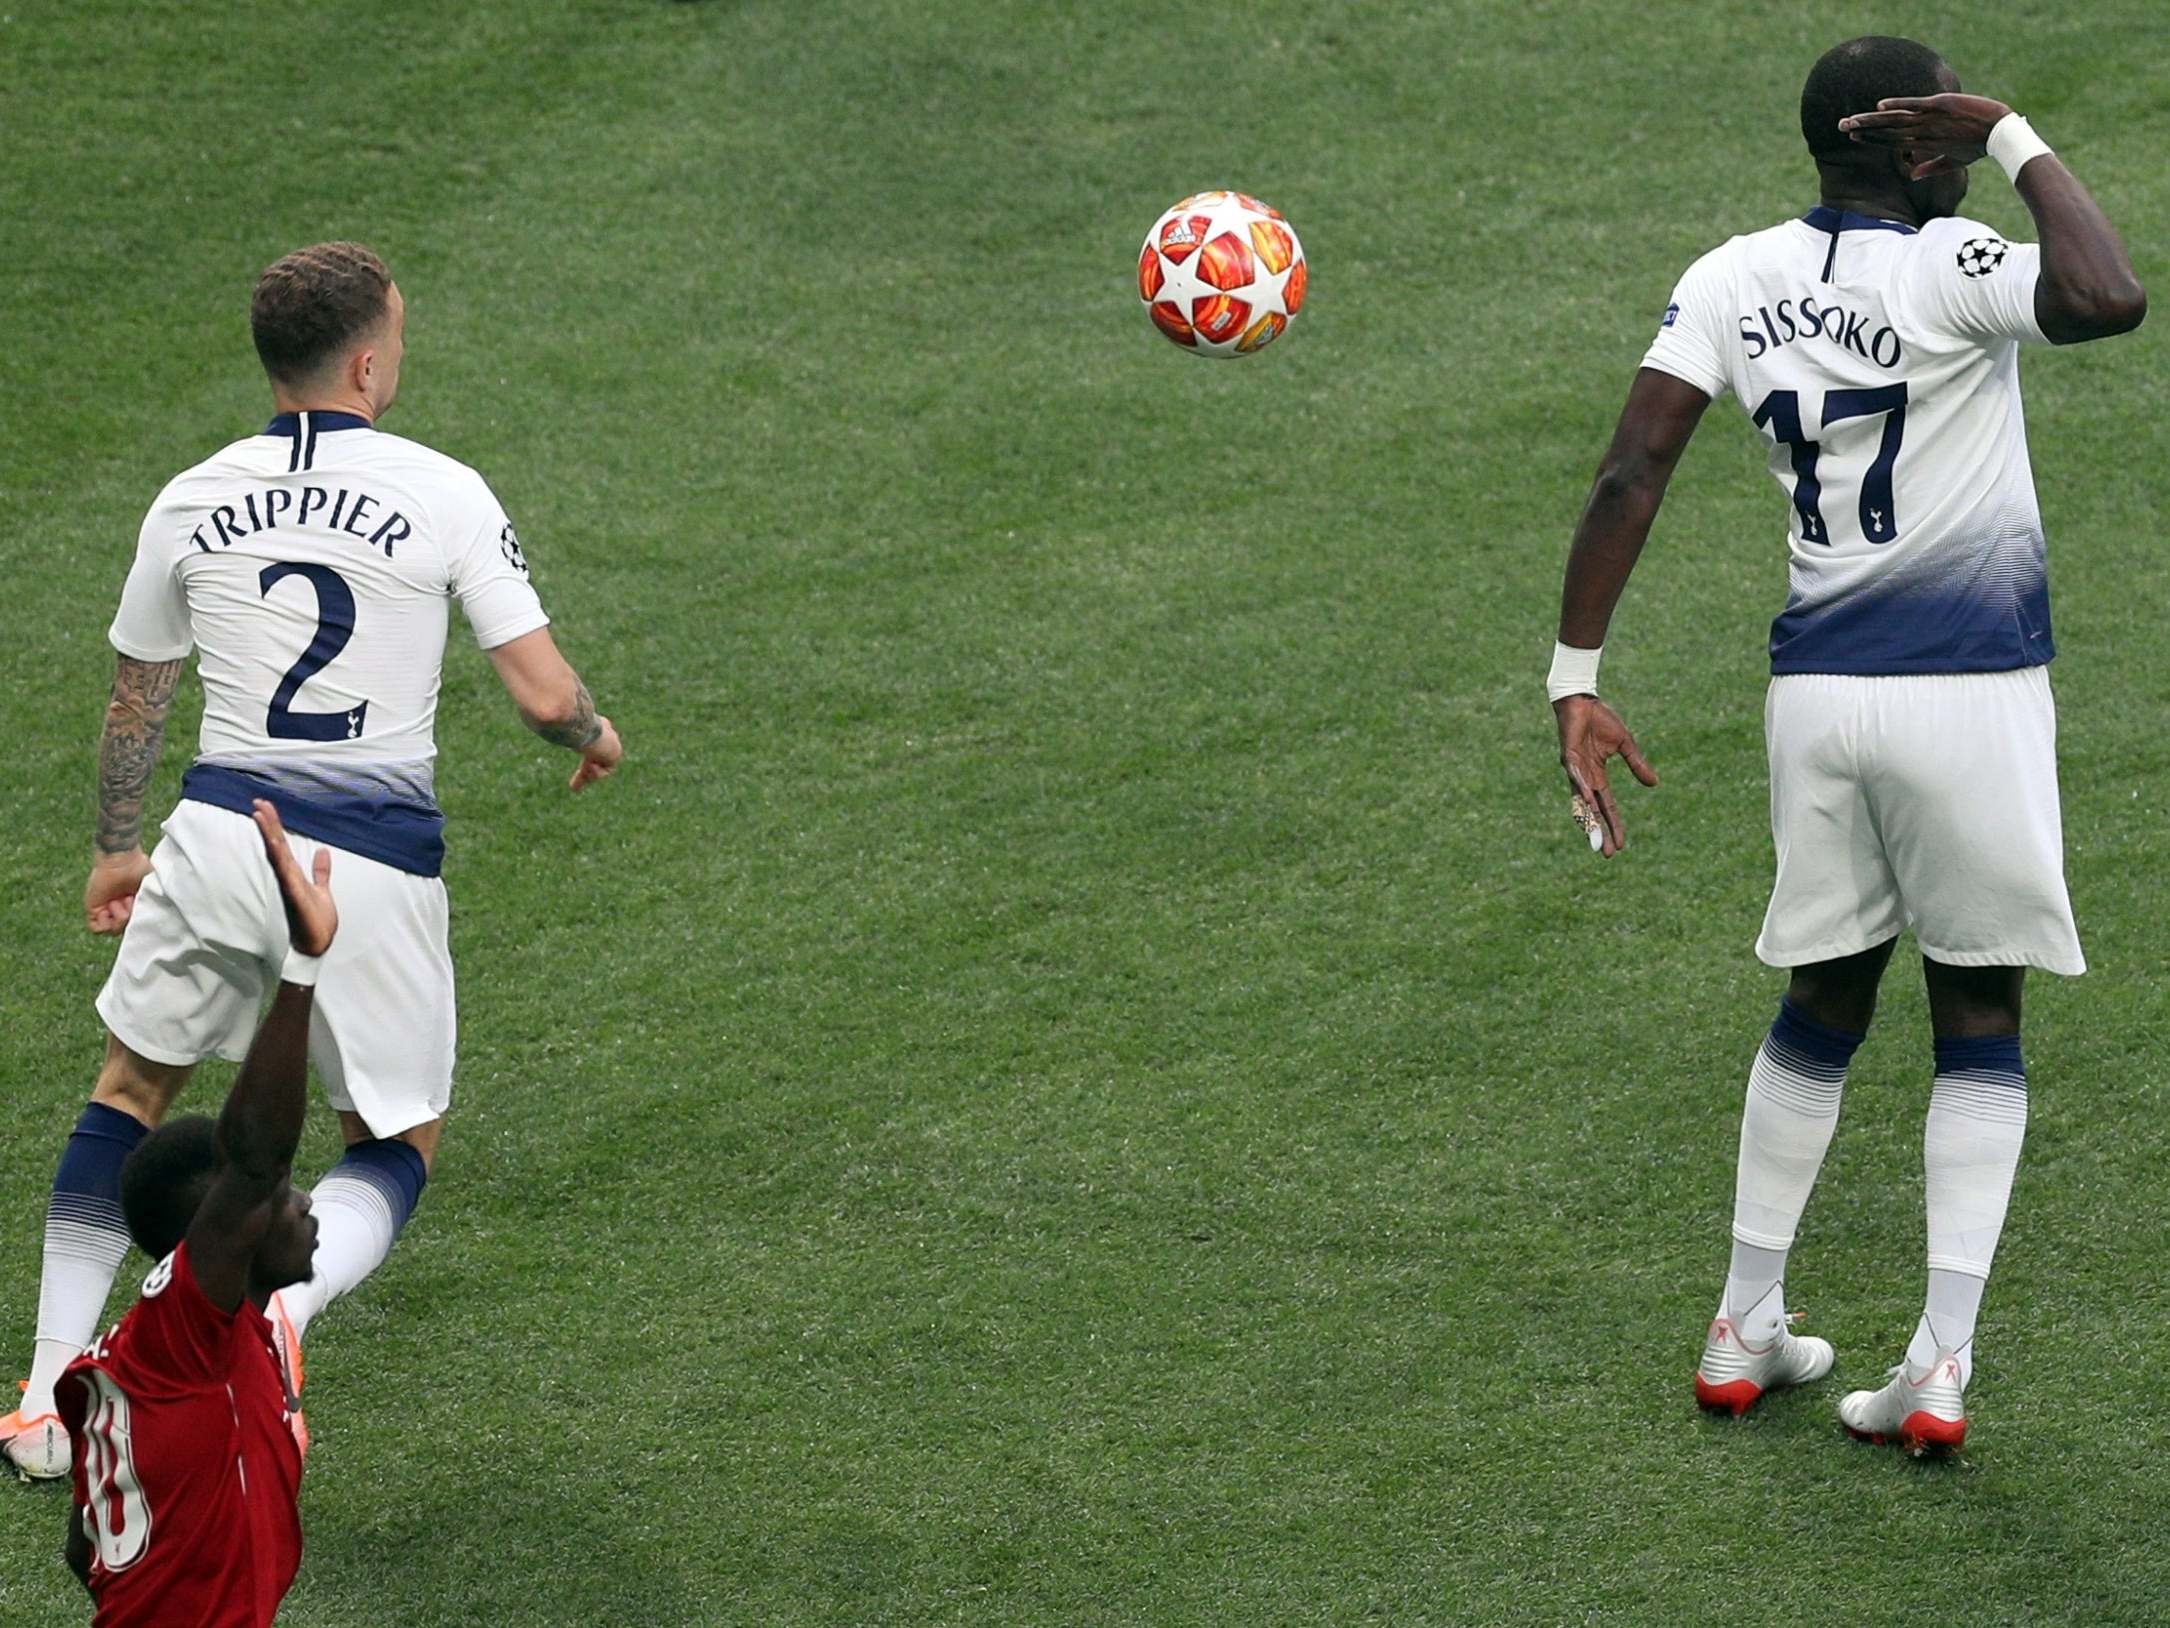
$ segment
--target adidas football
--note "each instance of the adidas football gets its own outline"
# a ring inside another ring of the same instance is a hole
[[[1246,194],[1212,190],[1183,199],[1157,219],[1140,252],[1137,290],[1152,322],[1171,341],[1199,355],[1238,356],[1256,352],[1280,336],[1302,307],[1309,277],[1302,247],[1292,227],[1278,211]]]

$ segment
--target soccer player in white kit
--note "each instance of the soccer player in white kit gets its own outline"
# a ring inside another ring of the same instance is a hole
[[[397,393],[405,302],[379,257],[355,243],[329,243],[290,254],[265,270],[252,298],[251,329],[276,399],[271,424],[173,479],[149,509],[110,637],[120,656],[101,743],[95,860],[84,903],[91,931],[124,935],[97,1008],[109,1031],[106,1060],[60,1163],[48,1212],[35,1352],[20,1408],[0,1424],[8,1458],[31,1479],[69,1473],[67,1439],[54,1416],[53,1383],[93,1334],[129,1239],[118,1202],[120,1167],[207,1055],[240,1061],[287,948],[287,922],[250,816],[255,798],[275,806],[305,868],[319,845],[338,850],[332,885],[343,928],[320,973],[309,1046],[348,1147],[311,1195],[321,1229],[315,1277],[274,1302],[292,1390],[299,1392],[299,1339],[311,1316],[381,1264],[422,1191],[450,1100],[456,1029],[441,816],[432,792],[433,726],[450,605],[455,600],[531,729],[580,756],[570,786],[577,792],[617,768],[621,743],[555,645],[514,530],[482,476],[450,457],[375,428]],[[200,750],[152,856],[140,849],[141,808],[184,659],[196,651],[205,692]]]
[[[1821,202],[1803,217],[1732,240],[1699,259],[1680,281],[1636,380],[1572,542],[1550,689],[1569,781],[1608,858],[1624,839],[1605,764],[1617,754],[1647,786],[1657,779],[1616,713],[1596,696],[1598,649],[1677,461],[1708,403],[1731,392],[1767,439],[1770,469],[1789,501],[1790,594],[1773,627],[1766,718],[1777,876],[1756,953],[1791,980],[1750,1074],[1739,1147],[1730,1270],[1694,1381],[1703,1405],[1741,1413],[1769,1389],[1822,1377],[1835,1360],[1829,1342],[1789,1332],[1783,1284],[1787,1254],[1837,1118],[1843,1081],[1898,934],[1911,928],[1923,955],[1936,1062],[1924,1139],[1929,1276],[1923,1316],[1886,1385],[1845,1396],[1840,1417],[1856,1435],[1922,1448],[1962,1442],[1977,1310],[2005,1212],[2027,1114],[2019,1035],[2024,969],[2084,970],[2063,877],[2044,538],[2033,488],[2018,383],[2020,345],[2094,340],[2137,327],[2146,302],[2118,236],[2076,178],[2004,103],[1960,94],[1956,75],[1924,45],[1874,36],[1842,43],[1817,62],[1802,94],[1802,129],[1821,176]],[[2034,217],[2040,244],[2016,244],[1958,213],[1970,162],[1996,156]]]

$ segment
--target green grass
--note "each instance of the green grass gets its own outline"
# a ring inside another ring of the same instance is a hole
[[[1688,458],[1614,633],[1606,675],[1667,781],[1627,798],[1631,853],[1600,868],[1567,831],[1542,678],[1566,530],[1671,280],[1703,248],[1812,202],[1791,121],[1807,62],[1886,14],[1703,4],[784,3],[134,7],[97,0],[0,16],[9,274],[0,287],[0,549],[7,796],[0,1352],[28,1354],[44,1191],[101,1043],[90,1001],[112,952],[77,926],[108,622],[142,509],[163,479],[266,416],[242,315],[255,270],[298,242],[354,234],[385,252],[411,301],[406,393],[389,425],[482,467],[514,513],[563,641],[629,742],[624,776],[577,802],[456,635],[440,726],[465,1027],[457,1102],[436,1181],[388,1268],[316,1327],[304,1569],[282,1620],[298,1625],[1558,1622],[2155,1623],[2170,1617],[2164,1408],[2143,1377],[2169,1322],[2154,1215],[2170,1004],[2164,993],[2163,332],[2026,363],[2036,471],[2054,543],[2070,875],[2095,972],[2033,992],[2034,1126],[1984,1323],[1976,1434],[1963,1463],[1930,1469],[1844,1441],[1825,1385],[1732,1425],[1696,1417],[1685,1384],[1722,1265],[1741,1079],[1777,987],[1748,953],[1769,876],[1760,727],[1762,634],[1781,594],[1781,511],[1738,413],[1716,412]],[[2165,285],[2165,67],[2154,5],[1927,2],[1905,24],[2036,118]],[[1896,977],[1795,1259],[1793,1286],[1857,1383],[1893,1359],[1918,1303],[1926,1019],[1913,977]],[[1168,201],[1229,183],[1284,207],[1314,260],[1313,300],[1286,341],[1236,367],[1176,356],[1134,308],[1135,243]],[[87,1616],[58,1561],[62,1499],[49,1488],[0,1497],[0,1618],[37,1625]],[[194,736],[193,684],[158,783],[166,807]],[[2017,233],[2025,212],[1989,172],[1973,209]]]

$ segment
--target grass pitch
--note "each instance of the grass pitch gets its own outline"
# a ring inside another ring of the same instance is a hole
[[[2165,1054],[2162,480],[2166,331],[2026,362],[2036,467],[2053,545],[2070,874],[2094,973],[2032,995],[2033,1129],[1983,1326],[1977,1429],[1964,1462],[1930,1468],[1846,1442],[1831,1404],[1894,1359],[1919,1301],[1926,1018],[1902,958],[1795,1258],[1793,1293],[1840,1350],[1838,1378],[1731,1425],[1696,1416],[1685,1383],[1722,1270],[1740,1084],[1779,987],[1748,953],[1769,873],[1760,736],[1763,630],[1782,593],[1781,506],[1732,407],[1706,422],[1615,627],[1606,675],[1666,781],[1626,797],[1630,853],[1600,867],[1568,829],[1541,680],[1566,532],[1667,289],[1696,253],[1814,201],[1792,122],[1800,77],[1821,48],[1891,17],[1740,5],[905,2],[146,7],[91,1],[0,16],[10,135],[0,525],[10,817],[0,827],[6,945],[0,1352],[28,1355],[43,1193],[98,1056],[91,1000],[111,951],[77,926],[109,619],[142,509],[165,477],[268,416],[244,324],[253,273],[296,243],[352,234],[385,252],[411,301],[406,391],[389,424],[483,468],[513,512],[564,644],[629,742],[625,774],[578,802],[456,634],[440,727],[464,1022],[459,1098],[436,1180],[389,1267],[317,1325],[297,1625],[1675,1623],[1735,1614],[1823,1622],[2157,1623],[2170,1617],[2156,1350],[2168,1323],[2155,1210]],[[1933,2],[1904,22],[2058,142],[2165,287],[2164,58],[2155,6]],[[1311,301],[1286,340],[1241,365],[1183,358],[1148,328],[1129,287],[1138,237],[1176,196],[1233,183],[1287,210],[1314,261]],[[0,1617],[56,1625],[88,1615],[59,1561],[62,1497],[45,1488],[0,1497]],[[168,805],[194,736],[191,680],[153,804]],[[2026,214],[1991,169],[1971,208],[2019,233]]]

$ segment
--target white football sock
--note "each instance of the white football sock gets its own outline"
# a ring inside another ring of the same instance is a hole
[[[1774,1330],[1783,1326],[1785,1309],[1781,1290],[1787,1253],[1734,1240],[1731,1259],[1720,1315],[1729,1318],[1742,1335],[1752,1341],[1765,1341]]]
[[[25,1418],[55,1411],[54,1387],[68,1363],[96,1336],[111,1286],[131,1245],[119,1204],[119,1175],[126,1158],[148,1133],[144,1124],[122,1111],[93,1101],[85,1106],[62,1154],[48,1206],[43,1248],[39,1302],[31,1373],[19,1405]]]
[[[1735,1248],[1724,1304],[1747,1339],[1763,1339],[1784,1321],[1783,1294],[1771,1292],[1782,1283],[1787,1255],[1837,1121],[1846,1071],[1862,1036],[1835,1030],[1812,1019],[1788,1000],[1782,1006],[1752,1065],[1742,1119],[1732,1232]]]
[[[1907,1357],[1919,1370],[1942,1348],[1959,1356],[1963,1383],[1971,1377],[1975,1318],[2003,1225],[2027,1121],[2027,1092],[2018,1035],[1936,1040],[1936,1074],[1923,1136],[1930,1296]]]
[[[405,1143],[387,1140],[356,1143],[311,1192],[312,1210],[320,1225],[312,1279],[283,1289],[280,1298],[299,1338],[310,1322],[331,1300],[354,1289],[384,1261],[413,1208],[426,1178],[420,1155]]]
[[[1952,1353],[1959,1363],[1962,1389],[1971,1379],[1974,1330],[1986,1278],[1970,1274],[1933,1268],[1928,1275],[1927,1303],[1905,1354],[1909,1372],[1918,1378],[1934,1361],[1939,1349]]]

